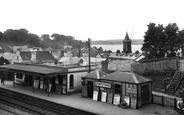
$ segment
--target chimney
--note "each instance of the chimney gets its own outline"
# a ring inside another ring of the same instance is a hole
[[[98,69],[94,70],[96,71],[97,79],[100,79],[99,70]]]
[[[105,72],[109,71],[108,70],[108,60],[103,61],[101,63],[102,67],[102,71]]]
[[[78,50],[78,58],[82,57],[81,56],[81,50]]]
[[[62,49],[61,52],[60,57],[63,57],[64,55],[64,51]]]
[[[32,51],[31,54],[31,60],[32,62],[36,62],[36,51]]]

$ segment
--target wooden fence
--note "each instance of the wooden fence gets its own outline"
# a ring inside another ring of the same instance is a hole
[[[151,95],[154,97],[152,97],[153,101],[154,104],[158,104],[164,107],[164,106],[168,106],[173,107],[175,108],[176,104],[176,98],[173,98],[165,97],[162,95],[163,96],[157,95],[153,95],[155,94]]]
[[[146,63],[132,64],[131,67],[131,71],[135,73],[139,73],[139,74],[150,71],[164,71],[173,70],[177,70],[178,68],[178,62],[180,61],[174,60],[166,60],[164,61],[154,62]]]
[[[155,104],[158,104],[162,106],[162,107],[167,106],[167,107],[171,107],[179,113],[184,114],[184,110],[183,110],[180,108],[179,107],[177,102],[183,100],[181,99],[180,99],[168,97],[161,95],[152,94],[152,98],[153,100],[151,101]]]

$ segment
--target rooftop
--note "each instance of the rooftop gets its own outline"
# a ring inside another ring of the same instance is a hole
[[[153,81],[152,80],[136,74],[135,73],[125,72],[115,72],[107,75],[103,78],[100,79],[106,80],[110,80],[123,82],[130,83],[137,83],[135,84],[147,82]]]
[[[104,76],[108,74],[100,70],[95,70],[97,71],[94,71],[83,77],[84,78],[88,78],[97,79],[101,78],[106,77]],[[100,78],[98,78],[98,77],[99,77]]]
[[[4,65],[0,66],[0,68],[9,69],[21,71],[31,72],[34,73],[45,74],[49,74],[63,72],[67,72],[67,68],[61,67],[44,66],[42,65],[43,66],[39,65],[25,64],[10,64],[8,65]]]

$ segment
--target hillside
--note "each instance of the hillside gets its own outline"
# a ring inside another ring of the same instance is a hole
[[[95,45],[116,45],[123,44],[123,40],[121,39],[117,39],[115,40],[104,40],[92,41],[92,44]],[[132,39],[132,45],[142,45],[143,43],[143,39]]]

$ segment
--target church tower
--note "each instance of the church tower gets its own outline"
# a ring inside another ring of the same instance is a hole
[[[128,53],[132,53],[131,45],[131,41],[129,37],[127,32],[126,31],[125,39],[123,41],[123,52]]]

